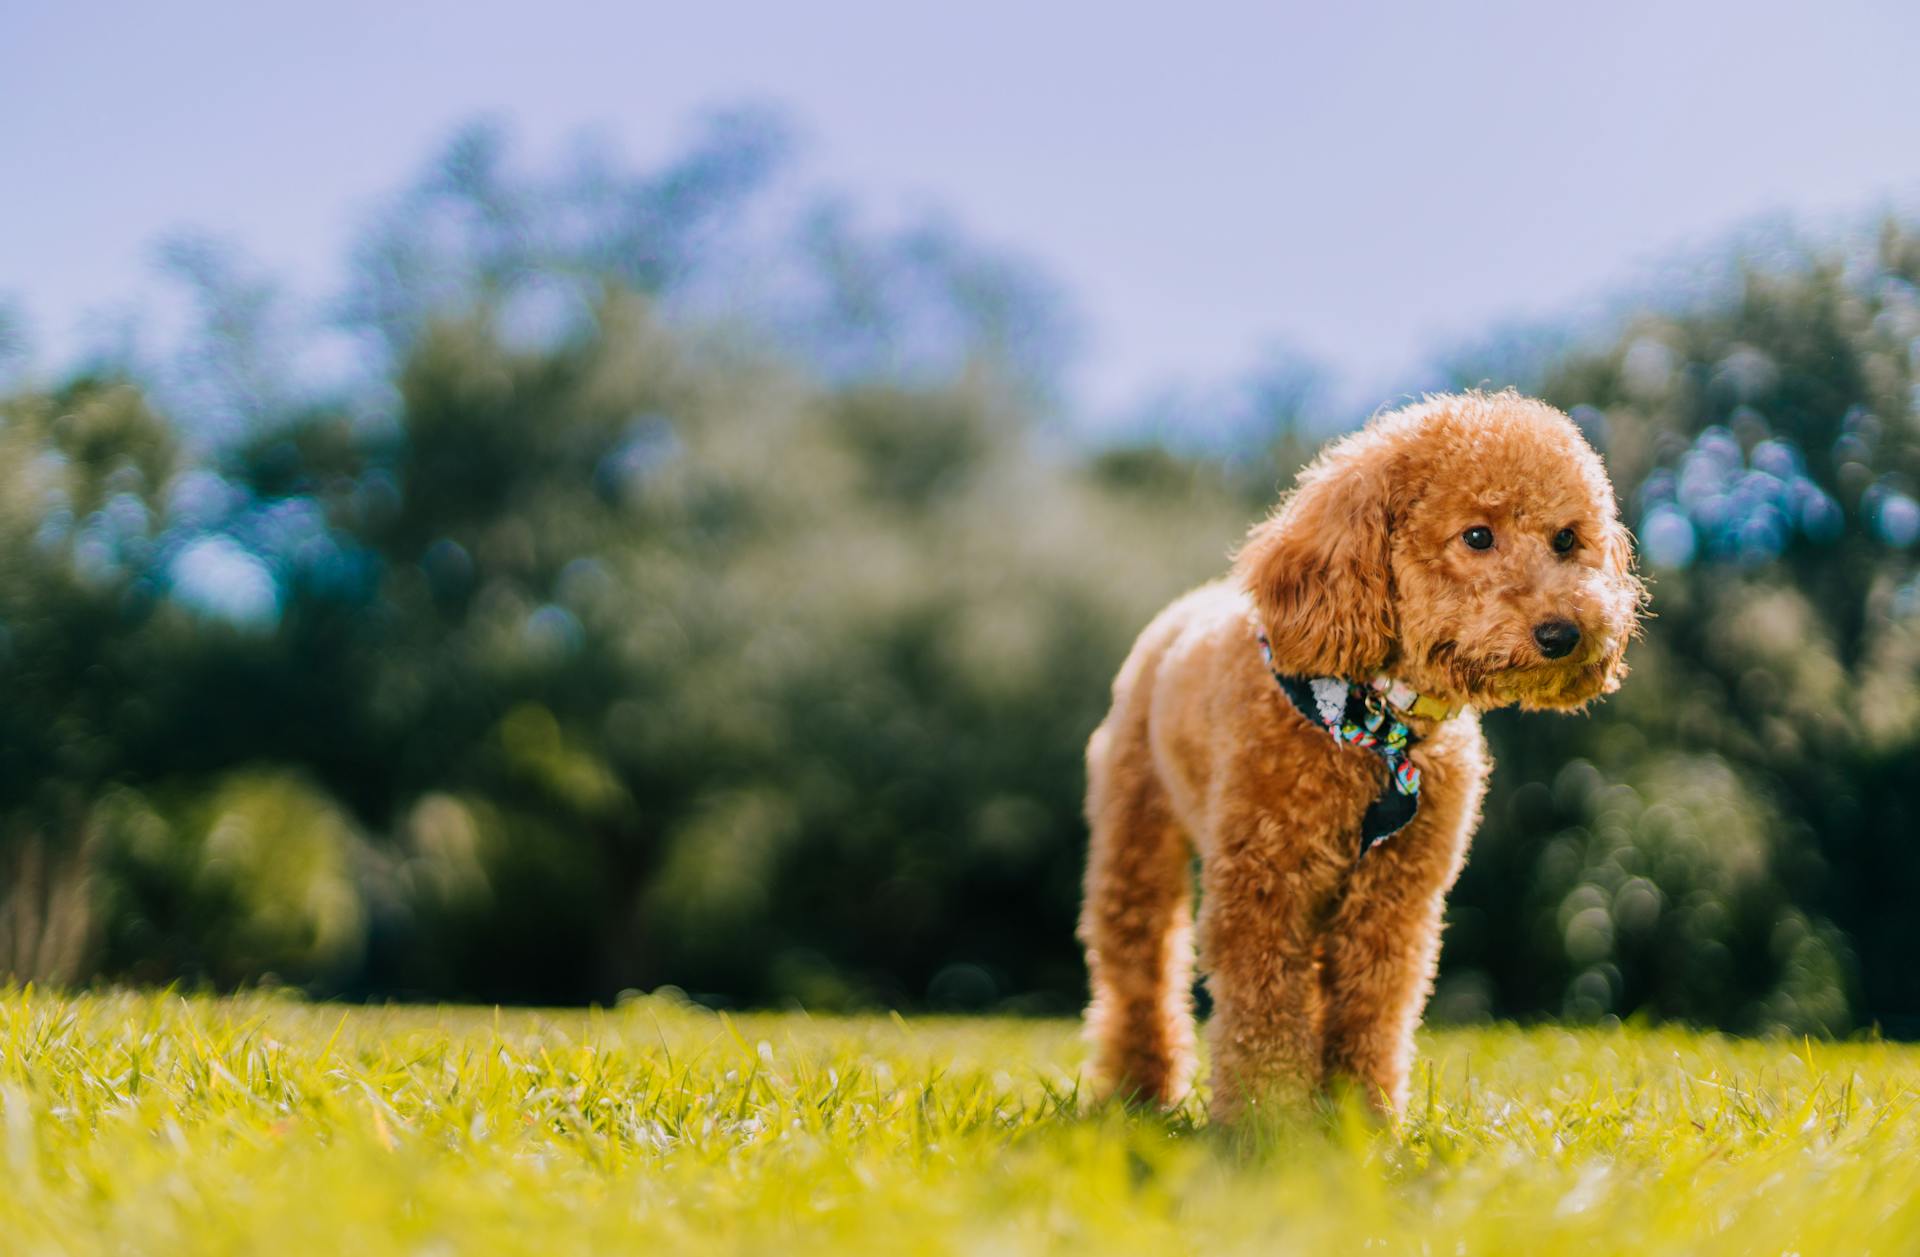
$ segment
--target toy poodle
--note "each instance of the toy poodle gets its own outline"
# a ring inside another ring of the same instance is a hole
[[[1214,1117],[1228,1121],[1256,1107],[1296,1105],[1324,1087],[1355,1086],[1383,1114],[1404,1110],[1414,1031],[1433,983],[1445,896],[1462,868],[1490,767],[1476,713],[1493,707],[1574,710],[1617,687],[1645,595],[1601,460],[1562,412],[1507,391],[1431,397],[1331,444],[1299,475],[1295,491],[1245,538],[1228,579],[1196,589],[1167,607],[1140,635],[1114,682],[1111,709],[1087,746],[1090,843],[1080,927],[1093,986],[1087,1026],[1104,1092],[1172,1106],[1194,1081],[1192,861],[1199,860],[1198,954],[1214,1007],[1208,1026]]]

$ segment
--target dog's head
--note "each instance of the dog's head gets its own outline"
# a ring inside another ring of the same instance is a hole
[[[1439,397],[1382,417],[1322,452],[1271,518],[1255,527],[1236,559],[1236,575],[1254,601],[1280,669],[1293,673],[1363,679],[1383,670],[1427,693],[1479,707],[1576,708],[1618,687],[1645,595],[1602,463],[1565,414],[1510,392]]]

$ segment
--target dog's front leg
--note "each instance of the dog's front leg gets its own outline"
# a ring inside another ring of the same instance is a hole
[[[1360,860],[1324,933],[1321,980],[1325,1003],[1323,1066],[1328,1082],[1356,1085],[1376,1111],[1396,1116],[1404,1110],[1414,1033],[1431,989],[1439,952],[1444,898],[1460,872],[1477,814],[1483,774],[1475,754],[1472,771],[1428,774],[1435,782],[1424,794],[1419,815],[1403,830]]]
[[[1316,972],[1316,944],[1328,905],[1347,867],[1332,850],[1271,814],[1234,826],[1216,827],[1216,842],[1203,858],[1200,951],[1214,1008],[1207,1029],[1212,1063],[1212,1113],[1216,1121],[1230,1121],[1250,1109],[1298,1106],[1315,1093],[1321,1078],[1320,986]]]
[[[1405,897],[1395,889],[1372,895],[1363,889],[1357,883],[1332,920],[1324,945],[1322,980],[1326,1005],[1323,1066],[1330,1086],[1354,1086],[1376,1111],[1393,1117],[1404,1111],[1415,1030],[1430,990],[1438,953],[1444,892],[1433,890]]]

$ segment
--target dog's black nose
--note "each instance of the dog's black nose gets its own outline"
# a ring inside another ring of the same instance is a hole
[[[1570,654],[1579,643],[1581,636],[1578,626],[1569,620],[1557,619],[1541,623],[1534,629],[1533,636],[1543,655],[1550,659],[1560,659]]]

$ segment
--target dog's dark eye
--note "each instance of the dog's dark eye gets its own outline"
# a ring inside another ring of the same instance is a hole
[[[1470,548],[1477,550],[1487,550],[1493,545],[1494,537],[1490,528],[1483,526],[1475,526],[1466,530],[1463,534],[1463,539]]]
[[[1562,529],[1553,538],[1552,545],[1555,552],[1563,555],[1572,552],[1578,539],[1572,529]]]

